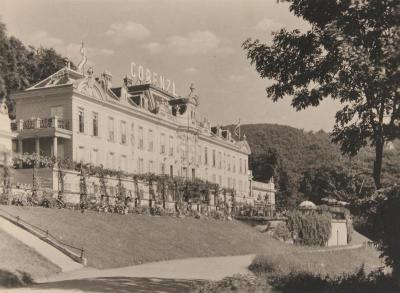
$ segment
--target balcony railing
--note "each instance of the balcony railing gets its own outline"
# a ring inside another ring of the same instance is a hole
[[[17,120],[17,122],[13,123],[11,123],[11,128],[13,131],[17,131],[33,129],[37,129],[56,128],[62,129],[71,130],[69,120],[61,119],[55,116],[56,117],[46,118],[36,118],[24,120]]]

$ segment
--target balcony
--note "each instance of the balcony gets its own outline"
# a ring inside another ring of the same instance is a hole
[[[47,118],[35,118],[24,120],[19,120],[11,123],[11,130],[14,132],[18,132],[21,137],[25,138],[37,136],[37,137],[52,136],[58,136],[68,138],[70,138],[72,133],[71,128],[70,121],[65,119],[58,118],[57,116]]]

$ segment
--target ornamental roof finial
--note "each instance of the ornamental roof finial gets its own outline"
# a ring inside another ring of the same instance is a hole
[[[194,93],[195,89],[194,83],[191,83],[190,88],[190,92],[189,96]]]
[[[68,58],[64,58],[64,63],[66,68],[69,69],[70,69],[70,60]]]
[[[87,71],[88,76],[91,77],[92,77],[92,76],[94,72],[92,67],[89,67]]]

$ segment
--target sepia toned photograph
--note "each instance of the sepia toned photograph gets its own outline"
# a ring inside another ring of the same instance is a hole
[[[0,293],[400,293],[400,0],[0,0]]]

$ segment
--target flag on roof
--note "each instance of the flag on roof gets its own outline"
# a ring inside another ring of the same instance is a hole
[[[235,127],[234,132],[234,133],[239,139],[240,137],[240,125],[241,127],[240,121],[240,117],[238,123]]]

